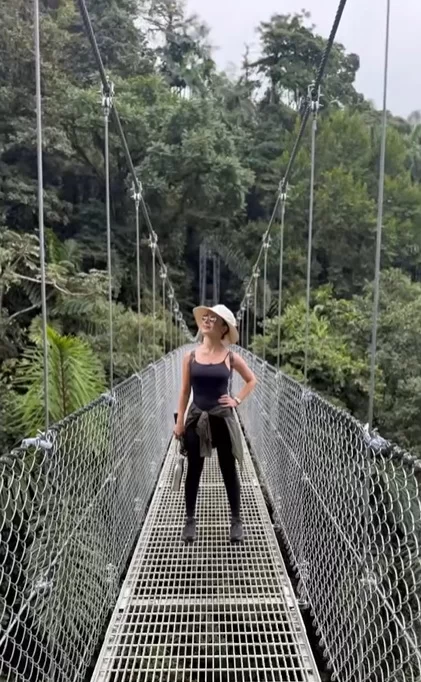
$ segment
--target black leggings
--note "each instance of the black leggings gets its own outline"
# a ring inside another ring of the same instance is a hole
[[[219,464],[233,516],[240,516],[240,484],[237,472],[235,458],[233,454],[230,435],[226,424],[223,418],[209,415],[213,444],[217,449]],[[200,439],[196,431],[196,423],[192,423],[185,431],[185,445],[187,450],[188,466],[185,487],[186,516],[194,516],[198,489],[205,458],[200,455]]]

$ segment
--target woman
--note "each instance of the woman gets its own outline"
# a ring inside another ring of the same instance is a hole
[[[193,542],[196,538],[195,508],[199,484],[205,457],[211,455],[213,446],[217,449],[219,464],[225,485],[231,510],[230,541],[237,542],[243,541],[243,529],[240,517],[240,486],[236,465],[236,458],[241,466],[243,453],[241,434],[234,411],[253,389],[257,379],[240,356],[227,350],[227,345],[238,343],[238,334],[235,317],[230,310],[223,305],[217,305],[211,308],[201,306],[194,309],[193,313],[203,338],[202,345],[184,357],[182,384],[178,407],[178,414],[174,435],[178,440],[183,437],[187,453],[188,465],[185,487],[186,519],[182,537],[185,542]],[[237,371],[246,383],[236,397],[231,397],[229,386],[233,369]],[[192,388],[193,399],[185,421],[185,414]]]

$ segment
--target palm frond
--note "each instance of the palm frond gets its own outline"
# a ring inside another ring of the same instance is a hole
[[[104,372],[102,364],[88,343],[77,337],[64,336],[49,326],[48,331],[49,415],[50,420],[53,424],[88,403],[104,390],[105,384]],[[12,412],[15,423],[21,431],[30,434],[43,426],[43,355],[40,335],[35,331],[33,337],[35,345],[27,348],[17,369],[14,381],[15,401]]]

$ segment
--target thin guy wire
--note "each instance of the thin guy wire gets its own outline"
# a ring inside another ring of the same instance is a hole
[[[105,152],[105,176],[106,198],[106,220],[107,242],[107,258],[108,280],[108,296],[109,318],[109,362],[110,384],[110,391],[113,391],[113,322],[112,299],[112,274],[111,251],[111,221],[110,198],[110,180],[109,157],[109,108],[106,106],[104,110]]]
[[[40,252],[41,289],[42,323],[43,351],[43,381],[44,403],[44,416],[45,436],[47,436],[49,425],[49,379],[48,362],[49,358],[48,351],[47,324],[46,279],[45,246],[44,221],[44,192],[43,169],[43,146],[42,123],[41,55],[40,42],[40,17],[39,0],[34,0],[34,27],[35,61],[36,109],[37,147],[38,217]],[[56,639],[56,621],[53,616],[53,624],[48,637],[48,644],[53,653]],[[52,654],[49,670],[49,675],[53,680],[55,676],[55,660]]]
[[[246,344],[245,348],[247,349],[249,348],[250,338],[250,297],[247,297],[246,308],[247,313],[246,330]]]
[[[137,280],[137,303],[138,325],[138,368],[141,369],[142,362],[141,359],[141,338],[142,334],[141,313],[141,294],[140,249],[140,227],[139,206],[140,204],[138,194],[135,200],[136,220],[136,258]]]
[[[164,275],[162,278],[162,298],[163,320],[163,352],[165,355],[166,351],[166,279]]]
[[[45,238],[44,231],[43,156],[42,115],[41,70],[40,31],[40,21],[39,0],[34,0],[34,23],[35,59],[36,103],[37,147],[38,200],[39,239],[40,245],[41,294],[42,312],[43,361],[43,378],[45,435],[49,427],[49,383],[48,360],[47,315],[46,290]]]
[[[282,307],[283,267],[284,245],[284,236],[285,218],[286,202],[284,197],[281,204],[281,215],[280,238],[279,268],[278,298],[278,317],[277,350],[277,369],[280,370],[280,356],[281,334],[281,321]]]
[[[170,299],[170,309],[169,326],[170,346],[170,353],[173,349],[173,298],[171,294]]]
[[[262,358],[265,362],[266,354],[266,298],[267,276],[268,247],[270,245],[267,243],[264,248],[264,272],[263,295],[263,312],[262,310],[263,316],[263,347]]]
[[[254,321],[253,330],[254,342],[257,334],[257,298],[258,282],[258,278],[256,275],[254,285]]]
[[[262,238],[262,241],[258,256],[256,260],[255,265],[252,271],[254,272],[257,268],[260,261],[261,256],[264,250],[264,244],[268,238],[276,217],[281,197],[280,193],[278,193],[274,208],[272,212],[270,220],[265,232]],[[247,284],[246,291],[245,296],[246,296],[251,286],[253,279],[253,273],[252,274]],[[244,303],[245,298],[244,296],[243,303]]]
[[[156,341],[156,247],[154,242],[152,245],[152,307],[153,329],[153,362],[156,358],[156,351],[155,347]]]
[[[381,141],[380,166],[379,177],[378,200],[377,229],[375,263],[375,281],[373,306],[370,375],[369,402],[368,417],[369,428],[371,429],[373,421],[374,405],[375,379],[377,343],[378,314],[379,310],[380,284],[381,249],[384,195],[385,169],[385,164],[387,133],[387,105],[388,83],[389,53],[390,25],[390,0],[387,0],[386,23],[385,50],[384,67],[383,90],[382,130]]]
[[[311,168],[310,191],[309,221],[308,240],[307,267],[306,300],[305,335],[305,347],[304,370],[304,383],[307,384],[308,370],[309,340],[310,297],[311,285],[312,244],[313,224],[314,200],[315,156],[316,138],[317,126],[317,110],[315,110],[313,116],[311,140]]]
[[[312,108],[312,100],[318,91],[326,68],[327,63],[346,4],[347,0],[341,0],[337,9],[333,25],[324,51],[317,71],[316,78],[312,86],[312,97],[307,99],[306,105],[302,115],[301,125],[290,156],[284,176],[280,184],[277,196],[275,207],[267,229],[265,235],[269,235],[278,206],[281,195],[285,193],[288,183],[292,168],[298,153]],[[258,267],[262,254],[262,246],[255,262],[254,267]],[[250,277],[245,292],[246,296],[251,287],[252,277]]]

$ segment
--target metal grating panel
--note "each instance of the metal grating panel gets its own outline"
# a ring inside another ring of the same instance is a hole
[[[244,545],[231,545],[228,540],[229,524],[229,508],[215,453],[205,464],[198,500],[198,541],[193,545],[184,545],[180,539],[184,515],[184,491],[172,492],[171,485],[175,454],[173,445],[167,458],[126,579],[119,597],[92,679],[97,682],[316,682],[320,680],[306,637],[304,628],[286,572],[249,453],[245,451],[245,464],[242,476],[242,506],[246,537]]]

